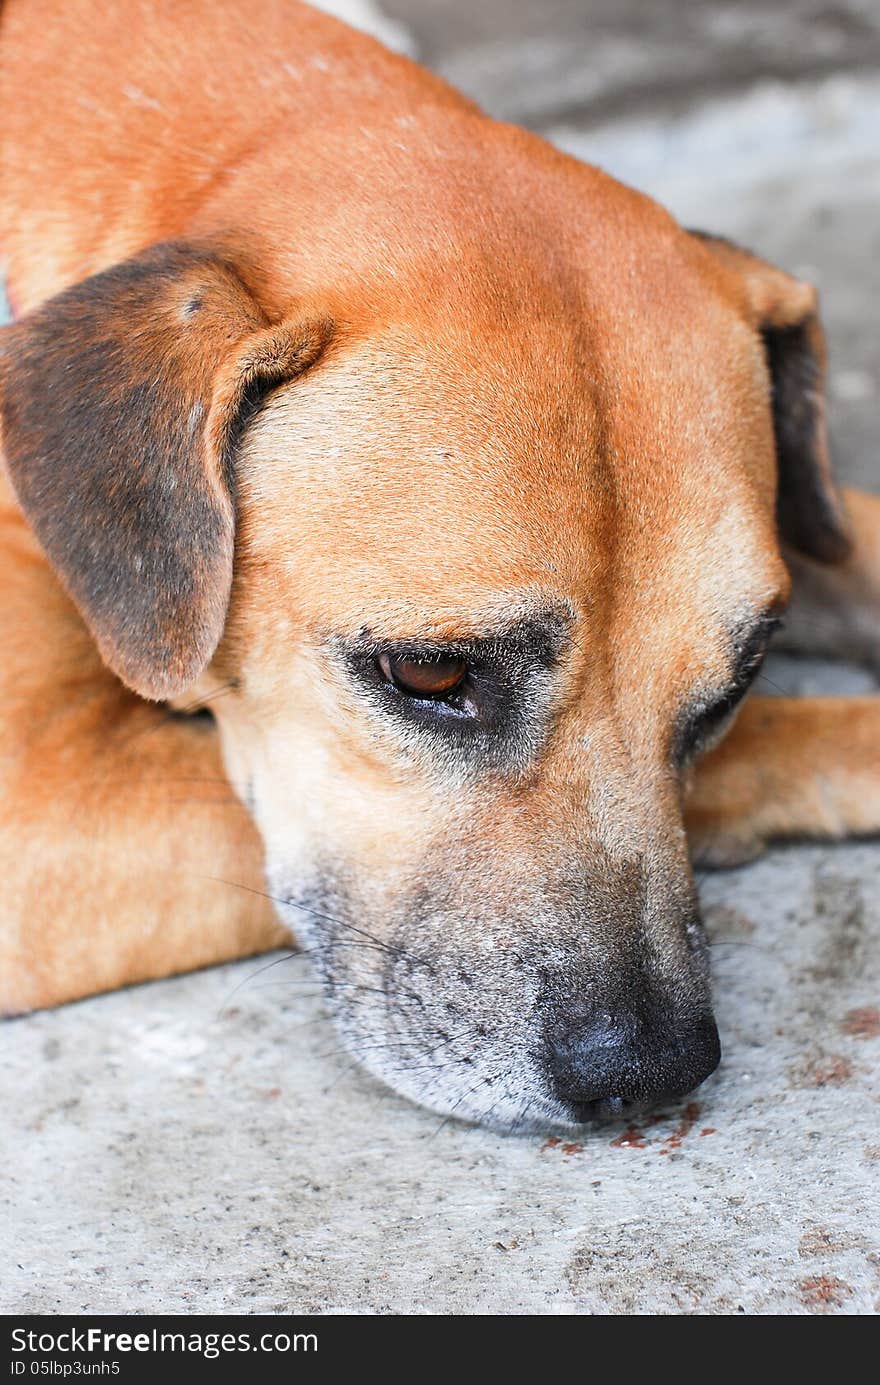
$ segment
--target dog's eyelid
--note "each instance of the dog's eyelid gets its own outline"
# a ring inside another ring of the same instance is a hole
[[[764,635],[769,638],[785,625],[785,607],[780,599],[771,604],[758,616],[753,625],[751,632],[753,636]]]
[[[784,627],[785,621],[780,609],[775,606],[769,608],[752,624],[744,634],[740,634],[734,641],[734,652],[735,658],[732,685],[736,685],[763,661],[773,636]]]
[[[674,759],[683,765],[710,746],[730,719],[759,675],[772,637],[785,624],[779,606],[775,603],[734,637],[732,672],[729,684],[713,693],[704,694],[680,721],[678,730],[673,739]]]
[[[566,611],[552,608],[541,610],[532,615],[516,616],[496,625],[454,635],[381,635],[365,626],[353,638],[335,634],[326,638],[328,646],[350,656],[374,660],[384,656],[426,661],[437,660],[462,660],[472,665],[509,667],[554,666],[571,638],[572,616]]]

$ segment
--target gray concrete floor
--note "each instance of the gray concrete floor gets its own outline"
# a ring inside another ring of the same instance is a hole
[[[713,952],[724,1066],[694,1098],[631,1130],[607,1129],[567,1142],[505,1137],[440,1121],[377,1087],[341,1053],[300,958],[251,962],[144,987],[17,1021],[1,1031],[0,1310],[45,1312],[248,1312],[588,1314],[874,1313],[880,1305],[880,1118],[880,844],[776,849],[749,869],[708,876],[701,885]],[[842,474],[872,489],[880,488],[876,443],[879,364],[876,330],[880,103],[880,11],[866,0],[790,0],[782,5],[624,0],[489,0],[385,0],[387,30],[500,114],[524,121],[663,199],[690,224],[732,235],[819,282],[830,332],[832,425]],[[778,661],[772,679],[798,689],[873,687],[860,673]],[[338,0],[330,7],[377,18],[368,0]]]

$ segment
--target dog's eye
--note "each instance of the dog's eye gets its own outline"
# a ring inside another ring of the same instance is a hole
[[[460,687],[467,674],[467,662],[461,658],[437,656],[410,657],[383,653],[377,659],[379,669],[386,681],[393,684],[410,697],[438,700],[446,698]]]

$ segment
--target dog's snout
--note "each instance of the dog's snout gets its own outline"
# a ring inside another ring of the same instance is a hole
[[[552,1088],[573,1120],[584,1121],[617,1115],[630,1106],[642,1107],[686,1095],[713,1073],[720,1060],[720,1042],[714,1018],[707,1011],[685,1021],[671,1018],[653,1021],[603,1014],[588,1020],[576,1019],[567,1024],[557,1017],[547,1041],[547,1068]]]

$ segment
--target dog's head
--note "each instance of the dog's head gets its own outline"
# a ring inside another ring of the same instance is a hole
[[[269,323],[235,267],[203,247],[163,245],[72,288],[6,331],[2,373],[4,451],[21,504],[112,669],[141,695],[214,708],[230,776],[264,836],[268,887],[285,919],[309,948],[351,1050],[390,1085],[436,1110],[506,1126],[575,1121],[689,1091],[713,1070],[720,1054],[680,802],[682,774],[727,725],[755,674],[788,586],[778,536],[825,561],[846,550],[845,524],[829,472],[821,409],[822,346],[813,290],[728,244],[684,232],[649,202],[602,179],[603,214],[556,236],[535,215],[501,247],[455,241],[454,263],[385,276],[380,293],[312,295],[290,318]]]

